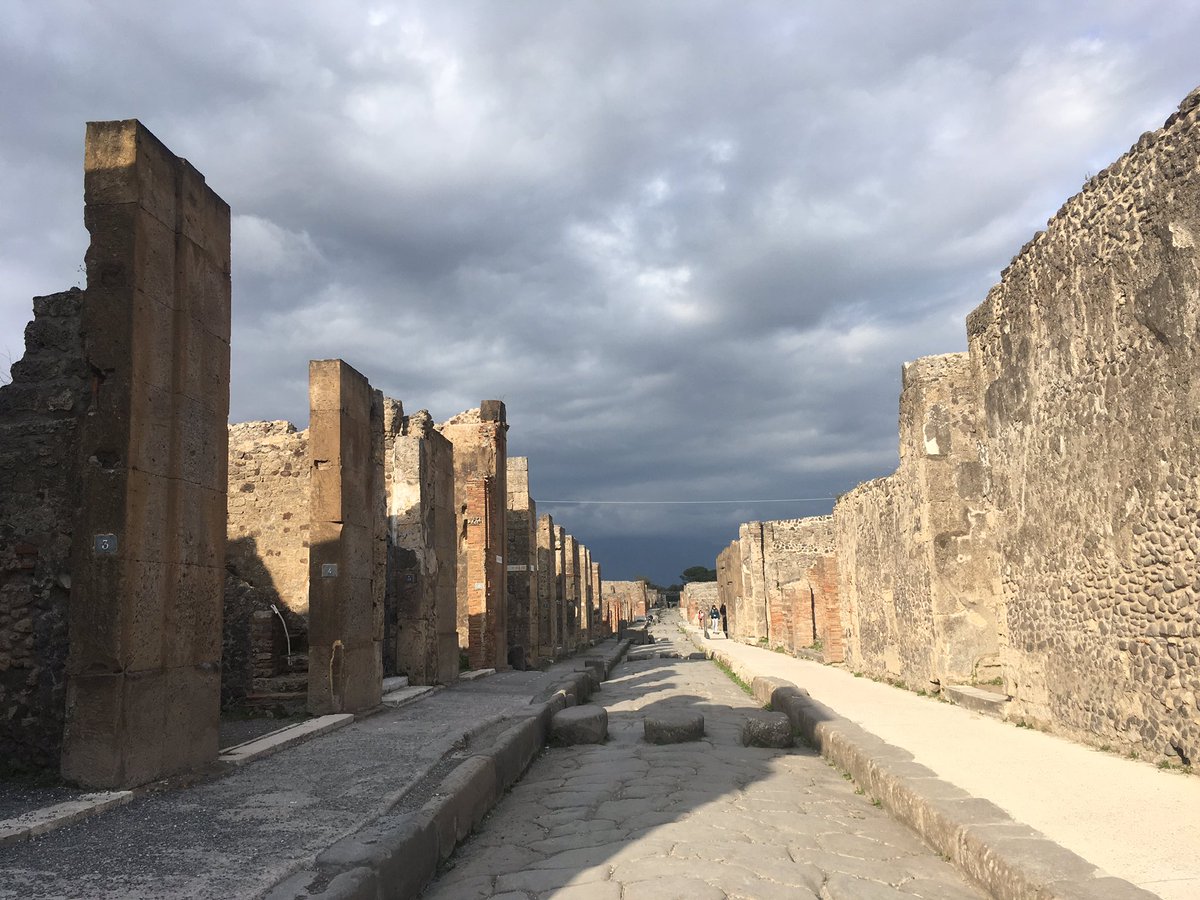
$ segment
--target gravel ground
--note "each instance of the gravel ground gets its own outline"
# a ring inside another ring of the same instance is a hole
[[[219,729],[219,747],[223,750],[265,735],[304,720],[309,717],[301,716],[284,717],[222,718]]]
[[[0,781],[0,821],[15,817],[29,811],[35,810],[80,797],[85,791],[62,784],[48,784],[34,779],[11,777]]]
[[[247,765],[224,777],[181,790],[149,795],[95,818],[0,850],[0,898],[101,898],[129,900],[248,897],[256,895],[344,835],[383,813],[404,791],[447,754],[463,746],[463,736],[488,720],[520,710],[554,675],[535,671],[502,673],[438,691],[400,709],[383,712]],[[570,661],[552,671],[557,674],[575,667]]]

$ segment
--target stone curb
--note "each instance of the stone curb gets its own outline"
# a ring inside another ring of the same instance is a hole
[[[531,703],[533,708],[500,734],[491,748],[467,757],[443,780],[431,801],[398,823],[385,817],[338,841],[317,856],[314,863],[280,881],[264,895],[263,900],[404,900],[415,899],[434,876],[439,861],[448,858],[458,844],[470,834],[546,745],[552,714],[577,700],[580,690],[590,690],[590,673],[575,672]],[[620,641],[613,650],[601,655],[609,673],[628,650],[629,641]]]
[[[128,790],[87,794],[76,799],[30,811],[0,822],[0,846],[16,843],[78,822],[113,808],[127,804],[137,796],[138,792]]]
[[[326,715],[299,722],[243,743],[222,750],[217,758],[218,765],[225,767],[235,767],[244,765],[252,761],[278,752],[285,748],[344,727],[355,720],[354,714],[344,713]]]
[[[914,761],[911,753],[884,741],[809,696],[805,690],[783,679],[756,675],[721,649],[702,646],[689,631],[689,638],[710,657],[751,679],[754,697],[787,715],[798,735],[840,770],[848,773],[874,799],[997,900],[1159,900],[1156,896],[1125,880],[1108,876],[1086,860],[1017,821],[991,802],[974,797]]]

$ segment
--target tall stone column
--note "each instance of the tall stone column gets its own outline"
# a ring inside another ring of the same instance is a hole
[[[483,667],[507,668],[506,552],[507,548],[507,514],[506,411],[502,401],[486,400],[476,409],[465,411],[437,427],[453,445],[455,500],[460,538],[457,563],[457,617],[459,644]],[[479,496],[469,503],[468,492],[478,488],[475,482],[485,479],[488,493],[485,503]],[[472,620],[472,603],[477,603],[482,596],[489,605],[478,611],[479,618]],[[479,643],[474,649],[471,643],[473,630]],[[487,522],[467,521],[487,515]],[[484,556],[481,542],[485,541],[488,552]]]
[[[79,428],[78,481],[80,501],[72,542],[65,728],[61,762],[64,778],[94,787],[129,787],[208,763],[217,753],[226,506],[229,384],[230,209],[190,164],[174,155],[136,120],[88,123],[85,171],[85,221],[92,238],[87,254],[88,285],[82,320],[85,359],[92,374],[91,395]]]
[[[394,594],[395,657],[398,670],[408,675],[411,684],[451,683],[457,676],[459,663],[456,617],[457,534],[454,502],[453,449],[449,441],[434,429],[429,414],[423,410],[411,416],[404,416],[388,462],[391,472],[388,497],[390,540],[390,589]]]
[[[310,516],[308,709],[315,714],[356,711],[374,706],[381,700],[384,579],[386,560],[386,543],[382,454],[383,433],[382,396],[372,389],[366,378],[343,361],[335,359],[310,361],[310,445],[311,465]]]
[[[564,534],[564,591],[566,648],[568,652],[573,651],[581,639],[580,601],[581,593],[579,544],[571,534]]]
[[[514,457],[507,460],[507,629],[510,663],[515,666],[524,666],[527,659],[536,664],[539,623],[537,613],[537,547],[536,506],[529,493],[529,479],[528,458]]]
[[[557,612],[556,595],[556,584],[557,576],[555,544],[555,527],[551,516],[545,515],[537,519],[537,601],[539,628],[538,633],[539,642],[536,662],[545,659],[554,660],[559,639],[560,618]]]

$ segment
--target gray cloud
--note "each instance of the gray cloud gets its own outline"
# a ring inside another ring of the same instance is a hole
[[[202,8],[49,0],[0,12],[4,179],[0,184],[0,351],[17,358],[32,296],[82,282],[81,141],[84,120],[136,116],[199,168],[234,209],[234,418],[306,418],[306,359],[341,355],[390,394],[441,419],[493,396],[508,402],[511,452],[530,456],[534,493],[548,499],[758,499],[829,496],[894,467],[900,363],[908,358],[964,348],[963,319],[1021,245],[1081,183],[1163,119],[1192,85],[1197,6],[1189,2],[1057,4],[714,2],[293,3],[287,9],[219,1]],[[807,505],[545,507],[588,543],[604,542],[606,572],[618,578],[649,569],[648,545],[663,548],[654,577],[669,579],[730,539],[738,521],[827,511]]]

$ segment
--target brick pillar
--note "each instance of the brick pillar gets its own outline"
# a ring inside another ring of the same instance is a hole
[[[81,501],[73,533],[66,710],[61,772],[67,779],[96,787],[129,787],[207,763],[217,755],[225,537],[230,303],[229,208],[186,161],[175,156],[136,120],[87,124],[85,176],[88,288],[83,314],[84,354],[93,376],[89,408],[81,421],[78,477]]]
[[[383,612],[386,547],[382,458],[382,395],[372,390],[366,378],[341,360],[310,361],[310,448],[311,466],[310,516],[308,709],[315,714],[356,711],[377,705],[381,699]]]
[[[570,642],[570,611],[567,599],[568,595],[566,560],[567,536],[562,526],[554,526],[555,567],[556,572],[554,602],[556,618],[558,622],[558,648],[565,653],[572,649]]]

